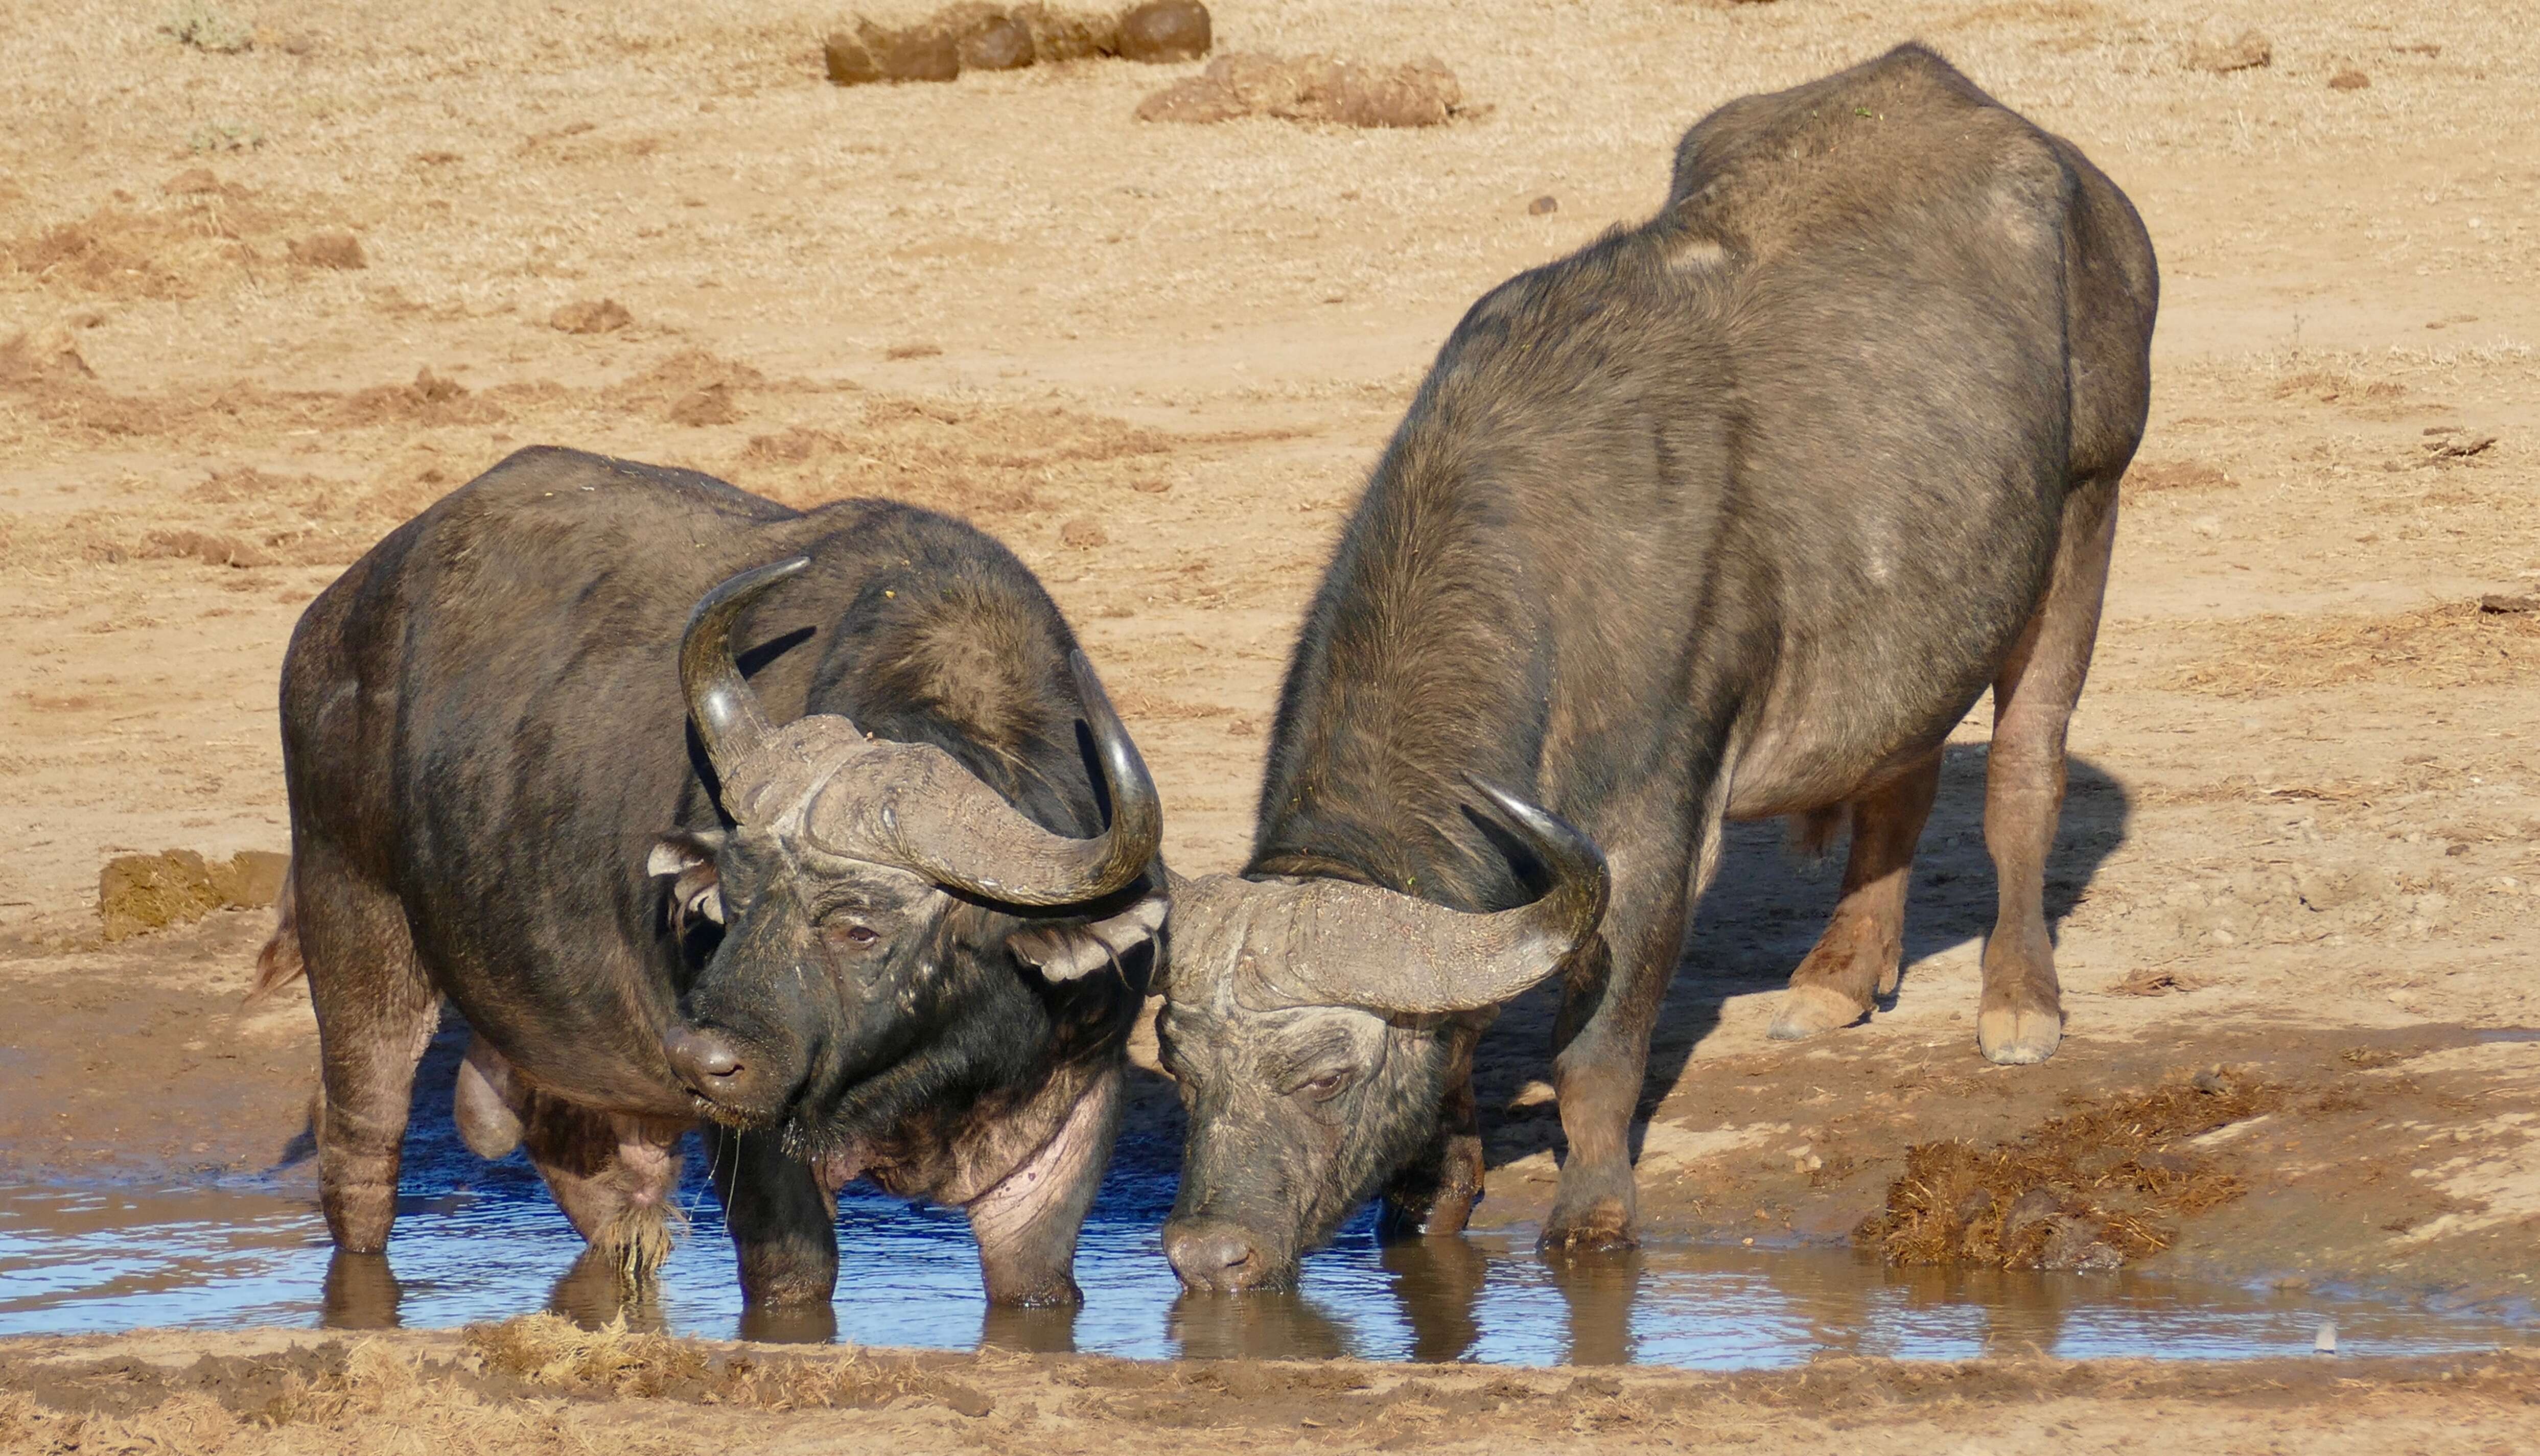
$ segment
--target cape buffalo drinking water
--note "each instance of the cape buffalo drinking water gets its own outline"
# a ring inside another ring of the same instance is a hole
[[[1248,867],[1180,887],[1162,1045],[1192,1115],[1182,1182],[1165,1246],[1186,1283],[1217,1289],[1279,1283],[1354,1205],[1383,1188],[1398,1217],[1435,1232],[1459,1229],[1481,1187],[1469,1057],[1488,1010],[1561,965],[1567,969],[1554,1071],[1568,1151],[1545,1244],[1616,1247],[1634,1238],[1635,1192],[1627,1140],[1656,1015],[1729,819],[1788,815],[1852,832],[1841,902],[1780,1006],[1773,1034],[1800,1038],[1856,1021],[1898,974],[1906,878],[1949,731],[1989,687],[1996,703],[1984,829],[2000,877],[1998,920],[1984,952],[1979,1045],[2002,1064],[2045,1059],[2062,1032],[2041,877],[2062,796],[2065,736],[2095,636],[2122,474],[2144,423],[2156,281],[2151,245],[2131,205],[2076,149],[2004,109],[1929,51],[1913,46],[1810,85],[1728,104],[1685,135],[1662,211],[1491,291],[1456,327],[1373,475],[1304,623],[1274,729]],[[1588,845],[1524,803],[1469,787],[1466,779],[1528,791],[1606,852],[1611,908]]]
[[[412,1078],[447,995],[474,1030],[455,1108],[468,1145],[491,1157],[522,1144],[583,1235],[638,1271],[664,1250],[676,1139],[705,1113],[710,1139],[746,1294],[753,1302],[826,1301],[835,1282],[834,1190],[856,1175],[968,1211],[994,1300],[1070,1302],[1073,1243],[1109,1152],[1125,1048],[1163,918],[1160,804],[1144,768],[1053,602],[1011,553],[967,525],[891,502],[848,501],[802,514],[694,473],[539,449],[517,453],[388,536],[313,602],[295,634],[283,672],[282,717],[294,839],[293,876],[263,981],[306,967],[321,1032],[323,1101],[317,1128],[324,1212],[339,1248],[374,1253],[388,1237]]]

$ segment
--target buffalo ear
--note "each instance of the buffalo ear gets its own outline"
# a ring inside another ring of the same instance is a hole
[[[726,837],[722,831],[675,831],[659,838],[648,853],[647,871],[654,876],[672,876],[670,910],[673,934],[683,933],[691,917],[699,916],[719,926],[725,924],[725,913],[714,860]]]
[[[1161,890],[1150,892],[1124,909],[1102,919],[1032,923],[1009,936],[1006,946],[1020,960],[1038,969],[1050,981],[1074,981],[1101,970],[1122,967],[1138,948],[1157,941],[1169,912],[1170,898]]]

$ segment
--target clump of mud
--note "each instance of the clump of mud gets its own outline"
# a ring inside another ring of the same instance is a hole
[[[1143,0],[1115,14],[1079,13],[1036,2],[1012,7],[962,0],[911,25],[893,28],[863,17],[829,35],[822,48],[826,74],[833,85],[852,86],[887,81],[951,82],[966,70],[1009,70],[1099,55],[1155,64],[1193,60],[1207,53],[1212,43],[1211,16],[1200,0]]]
[[[572,302],[558,307],[549,317],[551,326],[560,331],[573,334],[598,334],[611,332],[630,326],[633,322],[631,312],[612,298]]]
[[[2285,1089],[2228,1073],[2210,1072],[2142,1095],[2081,1105],[2012,1142],[1986,1148],[1955,1141],[1916,1144],[1908,1150],[1905,1171],[1890,1184],[1885,1208],[1856,1228],[1854,1240],[1897,1266],[1970,1265],[2018,1270],[2111,1269],[2161,1251],[2174,1242],[2176,1222],[2240,1197],[2244,1185],[2191,1145],[2193,1139],[2233,1122],[2271,1110],[2285,1101]]]
[[[173,926],[188,924],[220,908],[250,909],[273,905],[280,891],[289,859],[269,851],[242,851],[225,861],[209,861],[196,851],[174,849],[151,855],[127,855],[110,860],[101,870],[99,909],[105,941],[113,942]]]
[[[1205,71],[1145,98],[1134,112],[1139,120],[1206,124],[1253,116],[1370,128],[1434,127],[1472,111],[1452,71],[1433,57],[1391,67],[1360,63],[1317,53],[1288,58],[1263,53],[1239,52],[1218,57]]]

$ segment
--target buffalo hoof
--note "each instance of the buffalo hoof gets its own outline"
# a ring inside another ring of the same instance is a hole
[[[1639,1241],[1627,1213],[1617,1202],[1600,1201],[1576,1215],[1566,1216],[1557,1210],[1538,1238],[1538,1250],[1545,1253],[1575,1254],[1614,1253],[1638,1248]]]
[[[1020,1309],[1069,1309],[1080,1307],[1084,1302],[1083,1291],[1070,1275],[1057,1274],[1038,1279],[1010,1283],[991,1283],[987,1292],[992,1306]]]
[[[1979,1044],[1985,1058],[1996,1065],[2033,1065],[2049,1059],[2060,1044],[2062,1025],[2061,1012],[2051,1009],[2017,1008],[2005,1007],[1983,1010],[1979,1017]]]
[[[1772,1040],[1797,1041],[1855,1024],[1866,1018],[1869,1011],[1844,994],[1824,986],[1802,985],[1790,988],[1767,1033]]]

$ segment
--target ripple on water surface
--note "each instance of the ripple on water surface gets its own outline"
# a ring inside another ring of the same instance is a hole
[[[2387,1305],[2139,1276],[1888,1270],[1844,1250],[1680,1246],[1561,1264],[1536,1259],[1522,1233],[1379,1246],[1364,1214],[1305,1264],[1302,1295],[1181,1299],[1156,1234],[1171,1197],[1170,1150],[1124,1143],[1079,1249],[1078,1276],[1089,1297],[1081,1312],[990,1312],[979,1290],[976,1258],[964,1218],[855,1188],[840,1202],[842,1266],[833,1323],[744,1321],[721,1218],[694,1155],[680,1197],[692,1225],[665,1268],[657,1300],[624,1311],[633,1323],[708,1337],[833,1338],[865,1345],[964,1348],[979,1342],[1143,1357],[1338,1356],[1526,1363],[1630,1361],[1711,1368],[1781,1366],[1829,1352],[1927,1360],[2038,1351],[2061,1356],[2228,1357],[2306,1352],[2322,1318],[2335,1318],[2347,1353],[2412,1353],[2483,1349],[2523,1335],[2505,1326]],[[445,1327],[553,1307],[589,1320],[620,1312],[612,1275],[575,1265],[582,1246],[525,1162],[477,1163],[429,1138],[410,1161],[388,1260],[334,1259],[310,1195],[269,1181],[160,1189],[43,1185],[0,1189],[0,1334],[90,1332],[148,1326],[306,1325]]]

